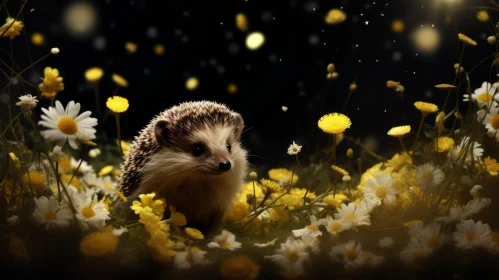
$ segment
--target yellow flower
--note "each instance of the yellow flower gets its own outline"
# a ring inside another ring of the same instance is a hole
[[[240,201],[234,201],[229,211],[225,212],[224,219],[232,221],[240,221],[247,217],[249,212],[249,208],[248,203]]]
[[[157,231],[169,232],[169,228],[166,222],[167,221],[161,220],[161,217],[153,213],[149,207],[145,207],[143,211],[140,212],[140,216],[139,223],[143,224],[148,232],[152,234],[153,233]]]
[[[295,185],[299,178],[296,174],[289,170],[284,168],[275,168],[277,169],[272,169],[268,171],[268,175],[270,178],[271,179],[278,182],[284,177],[285,177],[290,180],[291,184]]]
[[[489,15],[487,11],[485,10],[481,10],[477,12],[477,19],[481,22],[487,22],[489,19]]]
[[[248,30],[248,20],[245,14],[241,13],[238,13],[236,16],[235,20],[236,22],[236,26],[240,31],[244,32]]]
[[[458,36],[459,40],[463,42],[472,46],[476,46],[477,44],[478,43],[467,36],[461,33],[458,33]]]
[[[449,137],[445,136],[441,136],[443,137],[438,137],[436,142],[435,145],[435,150],[438,152],[446,152],[453,148],[455,143],[453,139]]]
[[[400,126],[391,128],[388,132],[387,135],[396,137],[400,137],[405,135],[409,133],[411,130],[411,129],[410,125],[403,125],[405,126]]]
[[[271,180],[265,179],[262,178],[260,182],[265,189],[265,192],[268,194],[279,192],[281,189],[279,184]]]
[[[33,45],[39,46],[43,45],[45,40],[43,34],[39,33],[40,32],[36,32],[31,35],[31,41]]]
[[[418,101],[414,103],[414,105],[418,110],[422,112],[423,115],[426,115],[430,113],[434,113],[438,111],[438,106],[434,104],[421,101]]]
[[[151,237],[147,243],[149,247],[153,249],[155,252],[154,258],[159,261],[163,262],[170,263],[173,257],[176,255],[175,248],[176,243],[172,241],[166,233],[162,231],[156,231],[151,233]]]
[[[312,199],[312,200],[316,198],[316,196],[315,192],[309,191],[308,192],[307,191],[307,189],[303,188],[292,188],[290,192],[291,195],[297,197],[298,197],[303,200],[303,198],[305,194],[307,192],[307,194],[307,198]]]
[[[343,194],[335,194],[334,198],[333,199],[333,195],[328,195],[322,199],[327,204],[332,207],[340,207],[342,202],[347,201],[350,199],[345,195]]]
[[[254,279],[259,275],[260,267],[254,263],[255,262],[245,255],[234,256],[230,257],[222,262],[220,266],[220,272],[221,276],[225,279],[236,280],[250,280]]]
[[[485,168],[489,173],[490,175],[494,176],[498,176],[499,172],[499,164],[496,159],[493,159],[489,156],[485,158],[484,157],[483,162]]]
[[[185,231],[188,235],[194,239],[200,240],[204,239],[204,235],[198,230],[194,228],[187,227],[186,226]]]
[[[128,81],[123,77],[118,74],[114,73],[112,75],[112,79],[114,83],[121,87],[128,87]]]
[[[119,96],[112,96],[114,97],[109,97],[106,103],[107,108],[111,110],[112,112],[117,113],[122,113],[128,110],[129,104],[127,99]]]
[[[346,171],[346,170],[339,167],[335,165],[332,165],[331,168],[337,173],[343,176],[348,175],[349,175],[348,171]]]
[[[348,128],[350,128],[351,124],[351,122],[349,118],[345,115],[340,113],[332,113],[324,116],[319,119],[318,124],[319,128],[324,131],[323,132],[331,134],[338,134],[343,132]]]
[[[273,222],[285,222],[289,221],[289,217],[288,213],[284,207],[285,206],[281,206],[279,207],[275,207],[270,209],[269,214],[269,220]],[[258,219],[253,219],[256,220]]]
[[[28,172],[23,175],[22,180],[24,185],[26,186],[30,186],[35,190],[41,190],[45,189],[47,185],[47,181],[44,174],[42,172],[36,171],[33,170]]]
[[[44,71],[44,75],[43,82],[39,84],[39,88],[42,93],[42,96],[46,98],[53,99],[54,99],[57,93],[63,90],[64,90],[63,78],[59,77],[59,73],[58,69],[49,67],[45,67]]]
[[[16,155],[12,152],[10,152],[9,155],[12,162],[16,168],[19,168],[20,166],[20,162]]]
[[[84,255],[91,256],[99,257],[108,255],[112,253],[116,250],[119,240],[117,237],[110,233],[106,232],[96,232],[88,235],[83,238],[80,243],[80,250]]]
[[[449,89],[456,88],[456,86],[449,84],[439,84],[434,86],[436,87],[434,88],[445,89]]]
[[[161,218],[163,218],[164,213],[166,205],[166,203],[165,199],[158,199],[154,200],[153,197],[154,198],[156,194],[155,193],[152,193],[148,194],[144,194],[138,195],[142,202],[136,201],[133,202],[131,207],[130,208],[135,211],[135,214],[139,214],[143,211],[144,211],[146,207],[150,207],[149,208],[151,212],[156,214]]]
[[[13,19],[15,18],[7,17],[6,22],[3,26],[0,27],[0,34],[3,34],[4,37],[9,37],[11,41],[12,40],[17,36],[19,36],[21,31],[24,27],[24,26],[23,22]]]
[[[398,153],[393,156],[392,159],[388,160],[385,165],[388,167],[392,168],[393,171],[396,172],[404,167],[404,166],[412,164],[412,160],[409,154],[405,153],[399,154]]]
[[[331,9],[325,17],[325,22],[328,24],[338,24],[344,22],[347,18],[347,16],[345,12],[339,9]]]
[[[178,226],[184,226],[188,223],[187,222],[185,215],[179,212],[176,212],[174,207],[170,205],[170,207],[169,205],[171,215],[170,220],[173,223]]]
[[[153,48],[154,53],[159,56],[163,55],[165,53],[165,49],[164,45],[160,44],[155,44]]]
[[[98,176],[103,176],[107,175],[112,172],[112,171],[114,168],[115,167],[111,165],[107,165],[102,168],[101,169],[98,173]]]
[[[86,70],[84,76],[85,74],[85,79],[90,82],[98,82],[102,77],[104,73],[103,69],[99,67],[93,67]]]

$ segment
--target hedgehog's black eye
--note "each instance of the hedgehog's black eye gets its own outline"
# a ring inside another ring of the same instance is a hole
[[[202,155],[205,151],[205,146],[201,143],[194,143],[192,147],[192,153],[194,157],[198,157]]]
[[[226,146],[229,152],[230,154],[231,152],[231,144],[227,144]]]

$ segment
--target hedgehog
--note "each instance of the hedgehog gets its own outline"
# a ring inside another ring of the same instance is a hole
[[[207,234],[214,232],[219,226],[223,216],[230,206],[234,197],[243,184],[247,169],[247,152],[240,141],[244,126],[244,121],[240,114],[229,109],[226,105],[209,101],[194,101],[181,103],[166,110],[155,116],[147,126],[141,130],[134,140],[120,167],[121,171],[118,180],[118,188],[129,199],[122,211],[130,211],[130,203],[141,194],[155,192],[157,196],[165,199],[168,206],[172,206],[186,216],[188,226],[196,228]]]

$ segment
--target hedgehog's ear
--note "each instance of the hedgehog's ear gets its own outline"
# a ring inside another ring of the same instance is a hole
[[[166,145],[167,141],[169,137],[169,131],[167,126],[168,124],[168,122],[164,120],[160,120],[156,122],[154,129],[156,139],[159,145]]]
[[[242,116],[238,113],[233,113],[235,129],[235,136],[238,140],[239,139],[243,131],[244,127],[244,122]]]

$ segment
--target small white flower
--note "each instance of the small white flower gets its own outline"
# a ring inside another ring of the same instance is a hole
[[[353,226],[357,226],[370,225],[370,218],[368,214],[368,209],[365,202],[367,200],[363,199],[358,205],[353,202],[351,202],[347,205],[343,203],[340,207],[337,208],[337,213],[333,214],[335,219],[340,219],[346,222],[350,222]]]
[[[290,155],[297,155],[301,150],[302,146],[297,145],[293,140],[293,144],[290,145],[288,149],[288,152],[286,152]]]
[[[301,240],[302,242],[305,246],[307,252],[312,253],[319,253],[320,251],[319,242],[320,244],[320,242],[317,236],[306,234],[301,236]]]
[[[388,237],[383,237],[385,238],[381,238],[378,242],[378,246],[382,248],[388,248],[393,246],[394,242],[394,240],[392,238]]]
[[[464,214],[465,218],[467,218],[473,215],[478,213],[484,208],[490,205],[491,201],[489,198],[476,198],[468,202],[464,210]]]
[[[56,100],[55,107],[49,107],[48,109],[42,108],[43,113],[41,117],[42,119],[38,124],[48,128],[48,129],[40,132],[46,140],[57,141],[58,145],[62,147],[67,141],[73,149],[77,149],[80,141],[88,139],[95,139],[96,128],[94,128],[97,124],[97,118],[90,118],[91,112],[87,111],[79,115],[81,105],[71,100],[65,109],[60,102]]]
[[[91,158],[95,158],[101,154],[101,150],[97,148],[96,148],[89,150],[89,153],[88,153]]]
[[[53,229],[58,227],[63,228],[69,226],[69,221],[73,218],[71,211],[68,207],[61,207],[54,196],[51,196],[48,200],[45,196],[38,198],[34,198],[35,205],[35,209],[33,213],[33,217],[38,224],[44,224],[47,229]]]
[[[235,241],[235,235],[227,230],[223,230],[221,234],[215,237],[214,237],[213,241],[207,244],[208,248],[218,248],[227,249],[233,251],[233,250],[241,248],[242,243]]]
[[[483,82],[481,87],[475,90],[473,94],[471,94],[471,98],[473,102],[477,102],[479,106],[481,109],[484,105],[490,108],[494,101],[499,102],[499,95],[497,94],[498,86],[499,88],[499,83],[494,83],[493,85],[487,82]],[[468,102],[470,99],[470,95],[464,93],[463,97],[464,97],[463,101]]]
[[[335,235],[339,234],[339,233],[349,229],[352,227],[352,223],[344,220],[345,219],[334,219],[330,216],[327,216],[324,222],[326,230],[330,233]]]
[[[37,96],[32,96],[31,94],[27,94],[27,95],[20,96],[19,99],[20,101],[15,104],[20,107],[21,107],[21,110],[25,113],[31,113],[31,112],[37,105],[38,101],[36,97]]]
[[[351,180],[351,176],[347,175],[345,175],[342,177],[342,181],[347,182]]]
[[[16,215],[12,215],[11,217],[7,218],[7,223],[11,226],[16,226],[20,224],[20,220],[18,216]]]
[[[456,206],[454,206],[449,209],[449,214],[446,216],[440,217],[435,219],[435,221],[440,222],[446,223],[446,224],[450,223],[454,223],[460,221],[465,218],[465,213],[463,207],[462,207],[458,205]]]
[[[310,217],[311,224],[302,229],[294,230],[292,230],[292,232],[295,237],[299,237],[305,235],[319,236],[323,234],[322,233],[319,228],[319,227],[322,223],[322,221],[318,221],[316,217],[312,214]]]
[[[426,163],[416,167],[416,178],[420,185],[424,189],[430,189],[434,188],[440,184],[445,178],[444,172],[430,163]]]
[[[408,232],[409,236],[415,237],[421,230],[423,227],[423,222],[421,221],[414,221],[416,222],[412,222],[408,228]]]
[[[441,225],[437,223],[433,223],[423,228],[419,231],[415,237],[417,241],[417,242],[422,244],[427,248],[431,250],[437,249],[439,247],[445,242],[445,237],[440,234]]]
[[[288,237],[285,243],[281,243],[280,249],[277,249],[275,254],[267,257],[279,265],[279,266],[287,271],[292,271],[300,275],[303,271],[303,267],[302,265],[305,260],[309,259],[309,254],[306,250],[307,248],[304,243],[300,240],[296,240],[291,237]]]
[[[465,164],[469,166],[472,162],[472,154],[473,152],[473,157],[475,162],[479,162],[481,157],[482,157],[484,151],[482,147],[481,149],[481,144],[475,141],[472,145],[471,149],[468,148],[468,142],[471,141],[470,137],[466,136],[464,136],[459,145],[455,146],[454,148],[449,151],[448,155],[452,160],[457,161],[458,158],[462,157],[463,150],[466,148],[467,153],[465,155]]]
[[[490,249],[494,247],[494,241],[493,241],[490,228],[488,224],[484,224],[480,221],[476,222],[470,219],[471,220],[464,220],[460,223],[456,225],[456,231],[453,236],[456,246],[463,249],[472,249],[478,247],[484,247]]]
[[[483,124],[487,130],[487,135],[491,138],[495,138],[496,141],[499,141],[499,109],[495,103],[496,106],[490,106],[492,107],[486,109],[482,109],[477,112],[477,120]],[[499,93],[495,95],[499,97]]]
[[[51,54],[54,54],[55,55],[60,53],[60,49],[58,48],[52,48],[51,50]]]
[[[276,238],[266,243],[254,243],[253,245],[256,247],[263,248],[270,247],[275,245],[275,241],[279,238]]]
[[[384,262],[384,257],[382,256],[378,256],[370,252],[368,252],[364,251],[363,254],[364,263],[369,266],[375,268],[381,266]]]
[[[420,243],[410,243],[400,254],[401,259],[408,263],[415,263],[425,258],[431,254],[432,250]]]
[[[116,186],[117,186],[115,182],[112,180],[111,176],[108,175],[103,178],[99,178],[98,181],[97,188],[103,195],[108,196],[112,198],[114,198],[117,196],[115,192],[115,190],[117,190]]]
[[[78,173],[86,174],[87,173],[93,173],[95,172],[93,168],[93,166],[89,165],[86,161],[82,161],[80,165],[80,160],[77,160],[71,157],[70,162],[72,169],[75,170],[78,168]],[[78,167],[79,165],[79,169]]]
[[[377,173],[375,178],[371,178],[367,181],[367,185],[364,190],[364,198],[372,200],[378,200],[382,202],[387,205],[393,204],[396,200],[396,195],[398,192],[396,188],[392,184],[392,177],[388,174],[381,173]]]
[[[345,269],[361,266],[363,265],[365,260],[364,255],[361,249],[361,245],[356,243],[353,239],[347,243],[334,246],[330,251],[330,255],[333,260],[343,263]]]
[[[126,228],[121,227],[120,229],[113,229],[111,233],[113,233],[111,234],[117,237],[121,236],[123,233],[128,232],[128,229]]]
[[[185,269],[191,268],[192,266],[199,265],[204,265],[208,264],[208,260],[204,259],[207,252],[200,249],[196,247],[190,247],[192,248],[187,248],[186,250],[179,252],[177,252],[174,258],[174,265],[176,268]]]
[[[55,162],[59,162],[64,156],[65,155],[62,151],[62,147],[61,147],[57,145],[55,147],[54,145],[53,151],[49,153],[50,159]]]
[[[288,107],[284,106],[281,107],[281,108],[283,112],[286,112],[288,109]]]
[[[96,192],[90,189],[86,189],[88,190],[78,192],[74,190],[69,191],[70,196],[75,207],[77,211],[76,215],[80,222],[83,229],[87,229],[89,225],[99,229],[105,226],[105,221],[111,218],[109,216],[109,212],[105,208],[105,202],[98,202]]]
[[[480,185],[476,185],[470,190],[470,194],[475,198],[479,196],[479,194],[483,189],[484,188]]]

